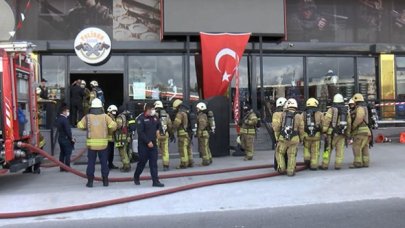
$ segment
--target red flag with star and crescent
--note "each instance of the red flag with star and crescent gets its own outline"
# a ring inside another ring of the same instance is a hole
[[[238,67],[247,43],[250,37],[251,33],[235,34],[226,33],[216,34],[205,33],[201,32],[200,34],[201,40],[202,55],[203,75],[203,97],[206,99],[215,96],[223,96],[229,87],[229,84],[235,76],[235,92],[233,106],[234,121],[237,124],[240,118],[239,83],[239,74]],[[237,127],[237,131],[239,134],[239,127]]]
[[[203,97],[206,99],[215,96],[220,96],[224,95],[228,88],[230,83],[237,72],[239,66],[239,62],[241,59],[247,43],[250,37],[250,33],[238,34],[223,33],[217,34],[206,33],[200,32],[201,41],[203,76]]]

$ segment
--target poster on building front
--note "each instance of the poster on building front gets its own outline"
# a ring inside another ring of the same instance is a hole
[[[146,86],[145,82],[134,82],[132,88],[133,86],[133,99],[136,100],[144,100],[146,96],[145,94],[146,92]]]

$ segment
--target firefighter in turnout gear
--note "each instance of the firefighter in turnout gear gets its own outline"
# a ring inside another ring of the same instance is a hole
[[[243,118],[240,122],[239,125],[241,126],[240,131],[240,135],[241,145],[243,149],[244,149],[246,154],[244,159],[245,161],[252,160],[254,155],[254,139],[256,135],[256,126],[259,120],[256,114],[250,107],[246,102],[243,107],[243,111],[245,114]]]
[[[281,121],[277,121],[274,125],[274,130],[277,136],[279,135],[278,149],[276,150],[277,168],[278,172],[282,174],[286,174],[289,176],[294,176],[296,167],[296,157],[298,144],[301,142],[304,136],[304,122],[301,115],[297,112],[298,106],[297,101],[291,97],[287,102],[287,109],[283,112],[281,117]],[[287,165],[285,159],[285,154],[287,154]]]
[[[83,103],[82,102],[83,108],[83,115],[87,115],[89,111],[90,105],[91,107],[91,102],[90,97],[91,93],[89,89],[87,88],[86,87],[86,82],[85,80],[81,80],[81,82],[80,87],[84,90]],[[93,100],[95,97],[94,95]]]
[[[88,163],[86,172],[88,180],[86,187],[93,187],[94,174],[95,170],[95,165],[97,156],[98,156],[101,164],[101,169],[103,184],[103,186],[108,186],[108,177],[109,171],[107,159],[108,155],[107,147],[108,145],[108,132],[114,131],[116,128],[116,124],[108,115],[104,113],[102,101],[98,99],[93,99],[91,107],[89,114],[85,116],[81,119],[77,125],[78,129],[87,130],[87,137],[86,144],[88,148]]]
[[[209,143],[210,132],[215,132],[215,122],[214,117],[212,111],[208,111],[207,108],[206,104],[202,102],[201,102],[196,105],[196,106],[198,114],[197,115],[197,122],[198,126],[197,129],[197,134],[199,147],[199,151],[202,158],[202,164],[203,166],[207,166],[211,164],[212,162],[212,155],[210,150]],[[212,126],[214,126],[214,129],[212,129]]]
[[[105,103],[105,99],[104,94],[97,81],[92,81],[91,80],[90,85],[92,89],[90,96],[90,101],[91,101],[95,98],[97,98],[101,100],[103,104]]]
[[[346,141],[350,136],[351,117],[349,111],[347,107],[344,103],[344,97],[340,94],[336,94],[333,99],[333,105],[327,111],[324,116],[323,127],[322,131],[326,134],[325,145],[325,149],[322,156],[322,164],[320,168],[323,170],[327,170],[329,166],[332,151],[335,149],[336,151],[335,168],[337,170],[341,169],[344,158],[344,153]]]
[[[122,111],[116,118],[117,128],[114,134],[114,138],[115,146],[119,151],[119,154],[121,158],[121,161],[123,165],[120,169],[121,172],[128,172],[132,169],[130,164],[131,158],[129,155],[128,151],[128,147],[130,143],[129,131],[128,126],[130,121],[127,117],[128,111]]]
[[[356,168],[369,167],[370,160],[369,155],[369,142],[371,134],[371,131],[369,127],[369,117],[370,113],[368,113],[367,104],[365,103],[363,95],[358,93],[353,96],[353,99],[356,104],[352,126],[351,132],[353,139],[353,145],[354,161],[350,168]]]
[[[160,101],[155,101],[154,105],[156,112],[156,117],[158,117],[161,123],[159,131],[159,134],[157,138],[157,144],[162,156],[163,167],[164,171],[168,171],[169,169],[169,139],[173,141],[172,122],[168,114],[162,105],[164,104]]]
[[[118,167],[113,164],[114,154],[115,147],[114,138],[114,132],[109,131],[108,138],[108,163],[109,169],[118,169]],[[118,110],[117,106],[113,105],[110,105],[107,110],[107,114],[111,119],[115,121],[116,119],[117,114]]]
[[[191,145],[191,141],[192,139],[188,131],[189,125],[189,121],[188,114],[186,108],[182,106],[183,102],[178,99],[173,102],[173,109],[177,112],[175,118],[173,122],[173,130],[177,130],[178,143],[178,147],[180,158],[180,165],[176,168],[182,168],[182,169],[193,166],[193,159],[192,154],[190,149]]]
[[[309,98],[306,103],[306,109],[303,113],[303,118],[305,125],[305,130],[303,144],[304,142],[304,161],[305,165],[311,169],[309,170],[317,170],[319,165],[319,155],[321,139],[323,113],[318,110],[319,101],[314,98]]]
[[[276,158],[278,147],[279,149],[278,144],[280,134],[279,130],[277,133],[275,130],[275,126],[278,126],[280,129],[282,118],[283,112],[285,111],[285,107],[284,106],[286,105],[287,99],[283,97],[281,97],[276,100],[276,109],[272,117],[272,127],[274,135],[276,146],[274,156],[274,167],[276,171],[277,169],[277,160]],[[285,160],[287,160],[287,156],[285,156]]]

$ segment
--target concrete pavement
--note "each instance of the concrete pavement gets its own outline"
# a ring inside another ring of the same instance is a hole
[[[68,221],[76,221],[93,220],[99,218],[111,219],[124,218],[136,218],[140,216],[157,216],[172,215],[181,217],[184,213],[193,214],[216,212],[225,212],[249,210],[269,210],[278,208],[350,202],[379,199],[383,200],[392,198],[405,199],[405,174],[404,170],[405,154],[405,145],[397,144],[380,144],[372,149],[372,161],[370,169],[359,169],[353,170],[347,169],[353,158],[351,150],[346,149],[345,164],[344,169],[339,171],[332,170],[311,172],[305,171],[292,178],[284,176],[210,187],[202,188],[140,201],[92,210],[31,218],[2,220],[0,225],[23,224],[31,224],[41,222]],[[108,188],[101,187],[101,183],[97,183],[95,188],[91,189],[84,188],[85,180],[67,173],[59,173],[57,169],[44,170],[40,176],[16,174],[0,177],[0,201],[8,207],[1,207],[0,212],[25,211],[88,203],[154,191],[149,182],[142,182],[141,187],[136,187],[131,183],[114,183]],[[263,151],[258,153],[253,162],[243,162],[240,158],[228,157],[215,159],[213,166],[207,169],[213,169],[246,165],[271,164],[273,159],[273,152]],[[269,172],[274,170],[254,170],[250,171],[206,176],[181,178],[164,180],[168,188],[201,181]],[[122,174],[114,170],[110,176],[128,176],[133,174]],[[196,167],[191,170],[205,170],[207,167]],[[302,162],[302,148],[297,159]],[[86,166],[76,166],[79,170],[84,170]]]

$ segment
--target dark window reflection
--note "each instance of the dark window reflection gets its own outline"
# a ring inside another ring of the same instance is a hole
[[[376,76],[375,59],[373,58],[368,58],[364,57],[366,58],[358,58],[357,61],[358,80],[359,92],[362,93],[365,98],[369,100],[376,100],[377,98]]]
[[[354,93],[354,59],[350,57],[307,57],[307,74],[309,85],[309,97],[317,98],[320,102],[321,108],[325,109],[328,104],[332,101],[333,97],[336,93],[341,93],[346,98],[352,97]]]
[[[51,99],[64,100],[65,82],[66,66],[65,61],[66,63],[66,56],[42,56],[41,64],[42,70],[42,79],[47,80],[48,98]]]

